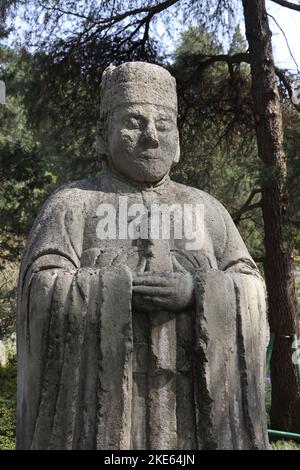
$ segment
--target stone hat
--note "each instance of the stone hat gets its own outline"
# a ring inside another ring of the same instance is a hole
[[[168,107],[177,112],[177,105],[176,82],[174,77],[165,69],[157,65],[144,62],[128,62],[116,67],[111,64],[103,73],[101,87],[100,119],[104,117],[109,111],[125,103],[140,103],[157,104]]]

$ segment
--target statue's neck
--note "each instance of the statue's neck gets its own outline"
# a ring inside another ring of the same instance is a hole
[[[123,174],[116,170],[110,162],[104,162],[102,163],[103,171],[107,173],[111,173],[114,177],[123,182],[125,182],[141,190],[154,189],[161,186],[170,181],[169,172],[160,180],[157,182],[152,183],[136,181]]]

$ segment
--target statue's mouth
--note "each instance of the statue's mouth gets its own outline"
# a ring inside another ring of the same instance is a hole
[[[145,152],[141,153],[140,152],[140,157],[142,157],[144,159],[151,160],[155,160],[159,159],[159,156],[157,154],[143,153]]]

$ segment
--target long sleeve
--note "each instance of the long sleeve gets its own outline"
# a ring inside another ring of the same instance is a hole
[[[208,449],[268,449],[267,427],[264,403],[264,379],[267,330],[267,320],[264,282],[258,270],[227,211],[219,204],[222,219],[219,227],[226,228],[224,241],[222,247],[218,246],[218,261],[219,269],[199,270],[195,275],[196,297],[196,375],[197,380],[196,393],[196,405],[198,412],[197,431],[198,447]]]
[[[84,225],[84,204],[75,196],[67,206],[64,191],[56,194],[46,203],[33,228],[23,260],[19,282],[18,307],[18,404],[17,417],[18,425],[17,448],[22,449],[112,449],[128,447],[131,405],[132,330],[131,319],[131,274],[125,266],[96,269],[80,267],[81,248]]]

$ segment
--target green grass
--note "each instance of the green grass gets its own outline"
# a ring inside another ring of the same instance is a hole
[[[15,422],[16,402],[16,369],[15,365],[11,365],[4,368],[0,368],[0,450],[15,450],[15,430],[16,426]]]
[[[280,440],[278,441],[270,442],[270,450],[300,450],[300,443],[296,443],[295,441],[290,441]]]
[[[272,442],[271,440],[270,443],[270,450],[300,450],[300,442],[298,442],[290,440],[279,440],[275,441],[273,436]],[[270,427],[270,416],[269,416],[271,405],[271,394],[272,388],[270,383],[266,381],[265,388],[265,397],[266,407],[267,417],[268,427]]]

